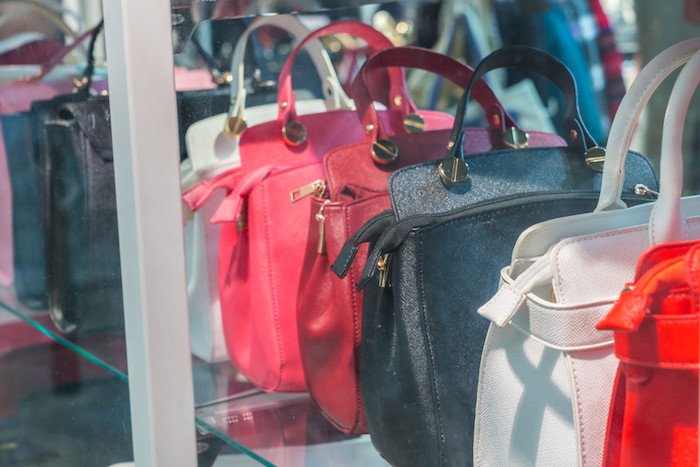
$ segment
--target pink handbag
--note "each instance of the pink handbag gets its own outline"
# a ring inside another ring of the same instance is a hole
[[[391,47],[392,43],[372,27],[353,21],[339,21],[314,32],[298,45],[284,65],[279,80],[278,116],[276,120],[249,128],[242,132],[240,140],[241,169],[211,182],[209,190],[199,188],[199,195],[185,198],[192,209],[200,206],[217,186],[225,187],[229,192],[211,221],[222,222],[219,256],[219,286],[223,324],[228,350],[233,363],[251,382],[267,391],[306,391],[306,385],[297,334],[297,301],[300,287],[304,284],[304,268],[305,246],[312,227],[308,221],[311,210],[310,194],[314,191],[314,181],[324,178],[322,158],[330,149],[364,140],[365,130],[356,112],[350,109],[297,116],[291,80],[291,70],[296,56],[306,43],[323,35],[345,33],[361,37],[375,51]],[[374,95],[389,95],[388,101],[382,102],[388,110],[378,112],[383,128],[390,134],[404,133],[404,119],[416,110],[407,93],[402,71],[391,67],[387,73],[381,75],[384,92]],[[427,130],[450,128],[453,119],[450,115],[427,111],[422,113]]]

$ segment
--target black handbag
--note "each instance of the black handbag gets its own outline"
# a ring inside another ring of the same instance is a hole
[[[555,58],[539,50],[526,47],[512,47],[495,52],[481,61],[460,101],[445,160],[420,164],[399,170],[388,180],[392,208],[369,221],[344,247],[332,268],[340,277],[344,276],[361,243],[370,242],[370,253],[358,287],[364,288],[361,352],[361,385],[369,429],[374,446],[392,465],[471,465],[477,383],[481,353],[489,322],[477,314],[477,309],[497,291],[500,268],[510,263],[511,250],[521,232],[533,224],[553,218],[591,211],[597,202],[601,180],[600,165],[603,152],[589,136],[578,111],[575,81],[568,69]],[[504,67],[518,67],[544,75],[564,92],[567,104],[563,135],[568,147],[526,148],[527,134],[515,132],[509,135],[510,149],[466,156],[462,153],[464,113],[473,83],[489,70]],[[627,157],[625,199],[632,204],[649,200],[634,194],[634,184],[644,184],[655,191],[657,183],[651,164],[638,153]]]

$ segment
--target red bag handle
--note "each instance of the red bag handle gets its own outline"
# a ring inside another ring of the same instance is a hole
[[[324,36],[342,33],[353,35],[364,40],[375,53],[381,50],[393,47],[392,42],[376,29],[361,22],[345,20],[332,23],[311,33],[298,44],[286,60],[279,76],[278,103],[278,119],[283,125],[283,133],[288,124],[297,120],[295,109],[295,97],[293,92],[291,72],[296,58],[298,54],[306,44],[315,39]],[[408,94],[403,72],[399,69],[389,69],[389,102],[381,102],[395,109],[403,110],[407,114],[415,111],[415,107]]]
[[[424,48],[408,46],[382,50],[371,57],[364,65],[352,84],[352,95],[368,139],[372,142],[389,137],[381,126],[376,111],[372,103],[374,96],[370,96],[370,90],[375,89],[371,84],[372,80],[376,78],[375,70],[384,68],[397,69],[394,67],[415,68],[437,74],[449,80],[462,88],[466,88],[473,74],[473,69],[466,65],[450,57]],[[482,79],[475,83],[473,93],[475,99],[484,110],[488,118],[488,126],[503,133],[508,127],[517,127],[517,125],[504,109],[502,105],[491,89]]]
[[[97,31],[97,26],[84,32],[79,36],[70,44],[67,45],[51,58],[42,64],[38,73],[26,79],[26,81],[35,82],[42,80],[47,75],[57,66],[62,63],[65,57],[83,43],[87,39],[91,37]]]

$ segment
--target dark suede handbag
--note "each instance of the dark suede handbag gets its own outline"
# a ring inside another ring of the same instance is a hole
[[[445,159],[411,166],[394,172],[388,183],[392,209],[371,219],[342,249],[332,268],[340,277],[346,273],[360,244],[370,242],[370,252],[358,287],[364,288],[360,379],[369,431],[376,449],[392,464],[398,466],[420,465],[447,466],[471,465],[478,374],[482,349],[489,322],[477,314],[477,308],[491,298],[497,289],[500,269],[510,263],[510,254],[519,235],[531,225],[553,218],[592,211],[598,199],[604,150],[598,148],[586,129],[578,111],[576,85],[570,71],[554,57],[529,47],[512,47],[493,52],[478,65],[459,104]],[[543,75],[563,91],[567,104],[563,126],[564,147],[527,148],[527,134],[515,131],[506,136],[511,149],[466,155],[461,151],[470,132],[461,130],[464,114],[473,84],[486,72],[500,67],[518,67]],[[627,158],[624,197],[631,204],[650,200],[635,193],[635,184],[643,184],[656,191],[657,181],[652,167],[643,156],[632,154]]]

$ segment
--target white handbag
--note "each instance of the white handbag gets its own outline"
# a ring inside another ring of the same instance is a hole
[[[181,163],[181,185],[184,193],[198,183],[240,166],[238,142],[245,125],[250,126],[273,120],[277,117],[277,104],[271,104],[245,109],[246,92],[244,81],[244,59],[248,38],[253,31],[264,26],[272,26],[286,31],[298,41],[304,38],[309,32],[296,17],[284,15],[261,17],[254,21],[242,35],[235,48],[232,61],[231,106],[229,113],[213,116],[195,123],[186,130],[186,141],[188,158]],[[185,222],[184,229],[188,283],[188,298],[191,346],[194,355],[208,362],[223,361],[228,359],[222,326],[217,280],[217,269],[220,225],[208,222],[220,203],[224,193],[218,191],[198,211],[192,212],[185,207]],[[349,105],[349,100],[342,89],[326,51],[318,41],[312,41],[306,49],[322,81],[325,99],[302,100],[297,103],[297,110],[300,114],[313,113],[336,109]]]
[[[661,53],[642,70],[623,100],[611,129],[604,167],[599,203],[595,212],[548,221],[531,227],[522,234],[514,249],[511,265],[502,270],[500,288],[494,297],[479,309],[479,313],[491,321],[482,356],[477,399],[474,446],[474,465],[566,465],[601,466],[609,406],[617,365],[612,349],[612,333],[596,331],[595,324],[606,315],[626,283],[633,279],[637,259],[652,244],[700,237],[700,197],[683,198],[683,218],[679,209],[682,178],[681,144],[683,123],[697,78],[693,82],[688,76],[700,74],[695,56],[693,67],[683,70],[670,100],[664,125],[659,201],[627,208],[621,198],[625,159],[640,114],[654,91],[671,72],[685,63],[700,49],[700,38],[683,42]]]

